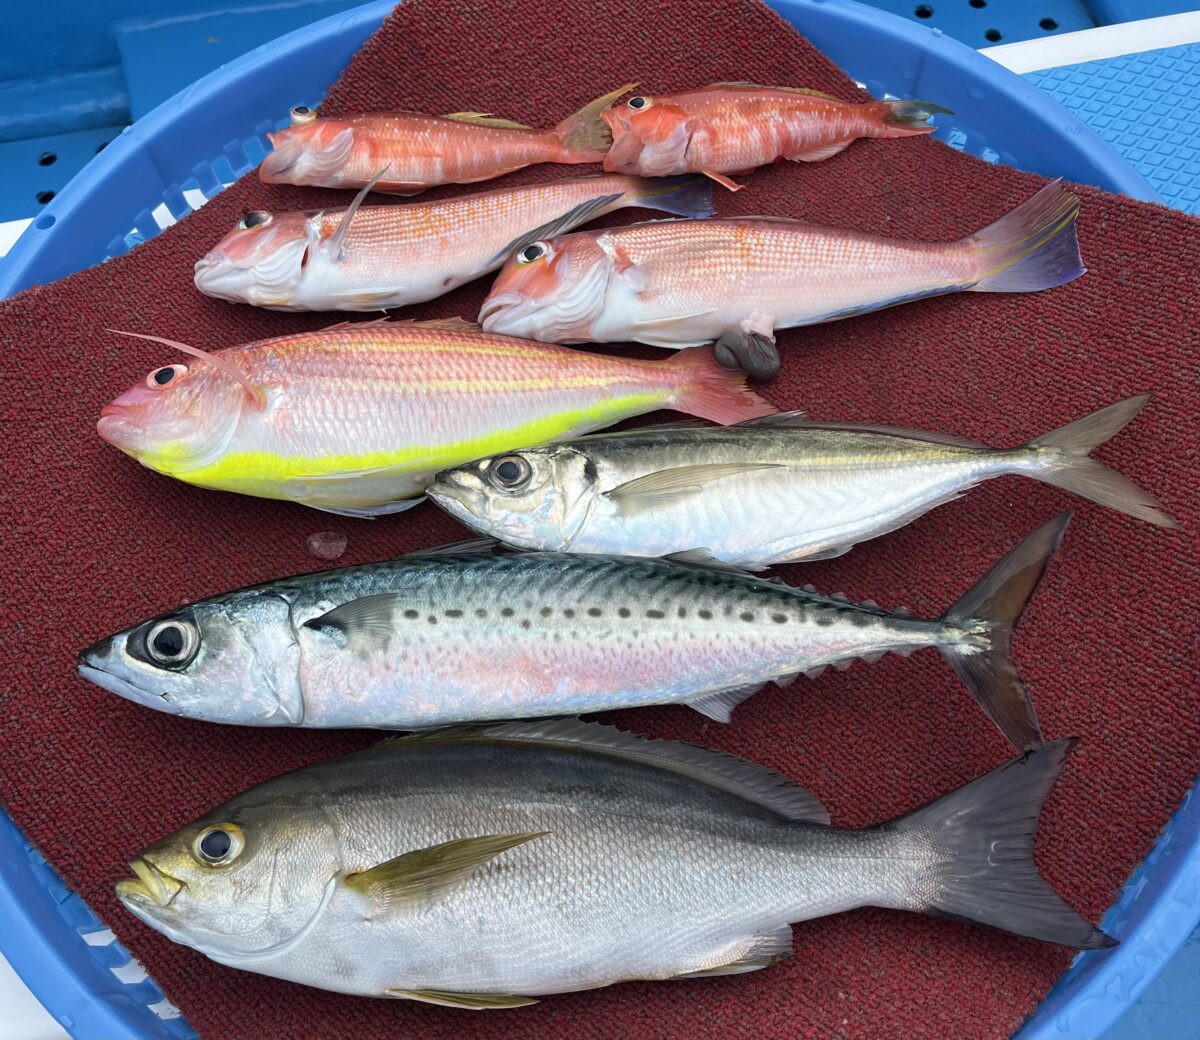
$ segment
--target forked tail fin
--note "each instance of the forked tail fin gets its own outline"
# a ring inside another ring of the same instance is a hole
[[[682,349],[666,362],[657,362],[671,368],[680,378],[680,383],[669,403],[670,407],[723,425],[727,425],[776,413],[778,409],[748,389],[745,373],[727,368],[717,363],[711,346]]]
[[[1086,273],[1080,256],[1075,224],[1080,200],[1057,179],[1044,187],[1022,204],[967,239],[977,254],[979,278],[969,291],[986,292],[1028,292],[1044,290],[1068,283]]]
[[[1151,394],[1144,394],[1103,408],[1031,441],[1027,447],[1037,453],[1039,465],[1031,474],[1041,481],[1071,491],[1099,504],[1149,522],[1171,528],[1178,528],[1178,522],[1162,511],[1153,497],[1119,473],[1090,457],[1090,453],[1118,433],[1141,412],[1151,399]]]
[[[627,84],[594,100],[558,124],[553,131],[561,143],[563,154],[558,161],[573,163],[602,162],[612,143],[611,129],[601,115],[621,96],[634,88],[637,84]]]
[[[1041,745],[1042,736],[1032,703],[1011,654],[1012,631],[1065,533],[1071,514],[1065,513],[1038,528],[1015,547],[941,617],[953,636],[938,647],[986,714],[1018,749]]]
[[[932,133],[936,128],[930,121],[934,115],[943,114],[952,115],[951,110],[926,101],[897,99],[877,102],[882,112],[883,133],[879,136],[886,137],[905,137]]]
[[[1016,758],[954,792],[878,829],[922,850],[933,862],[909,875],[908,909],[982,923],[1013,933],[1080,949],[1101,949],[1117,945],[1116,940],[1096,928],[1065,903],[1038,872],[1031,854],[1039,813],[1075,740],[1067,739],[1047,743]]]

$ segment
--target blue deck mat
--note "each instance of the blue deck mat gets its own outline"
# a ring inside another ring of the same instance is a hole
[[[1051,95],[1112,145],[1153,184],[1171,207],[1200,214],[1200,43],[1028,73],[1025,78]]]

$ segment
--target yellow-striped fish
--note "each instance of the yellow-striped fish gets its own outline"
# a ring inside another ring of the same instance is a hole
[[[724,424],[773,413],[775,409],[745,388],[744,376],[717,365],[709,351],[692,351],[664,363],[609,357],[481,332],[469,323],[454,321],[344,323],[324,330],[264,340],[210,354],[171,340],[141,336],[182,350],[197,360],[158,368],[101,410],[99,436],[151,469],[198,486],[291,501],[347,515],[366,516],[397,512],[416,504],[436,471],[477,458],[590,431],[660,408],[672,408]]]

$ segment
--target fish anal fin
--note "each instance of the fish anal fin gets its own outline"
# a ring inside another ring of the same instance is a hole
[[[484,835],[453,840],[408,852],[363,871],[346,874],[342,880],[344,885],[364,897],[383,913],[433,895],[465,879],[476,870],[510,849],[544,836],[549,832]]]
[[[827,159],[845,150],[852,141],[842,141],[786,156],[788,160],[796,162],[815,162]]]
[[[662,558],[672,562],[715,570],[721,570],[739,574],[745,573],[746,569],[721,560],[714,556],[708,548],[702,547],[697,547],[668,554]]]
[[[709,170],[702,170],[701,172],[718,184],[730,191],[734,192],[742,190],[745,186],[718,172]]]
[[[384,989],[384,994],[389,997],[412,1000],[451,1008],[474,1010],[489,1010],[508,1009],[527,1006],[538,1003],[537,998],[508,994],[478,994],[430,990],[417,990],[394,988]]]
[[[602,493],[613,502],[621,515],[627,516],[700,493],[709,484],[728,477],[765,469],[780,468],[776,463],[713,463],[664,469],[643,475]]]
[[[740,974],[769,967],[791,956],[793,935],[791,925],[784,925],[772,932],[756,935],[737,942],[741,950],[732,960],[672,976],[676,979],[697,978]]]
[[[756,683],[708,694],[687,702],[688,706],[717,722],[730,723],[733,709],[761,689],[764,683]]]

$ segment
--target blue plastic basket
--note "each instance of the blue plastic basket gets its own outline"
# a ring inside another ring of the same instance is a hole
[[[267,148],[265,133],[285,123],[289,109],[299,103],[315,104],[361,44],[389,13],[393,0],[383,0],[316,23],[229,63],[138,120],[84,168],[35,220],[0,266],[0,298],[119,255],[191,211],[185,190],[209,197],[257,164]],[[1145,200],[1162,201],[1147,181],[1083,123],[1031,85],[944,34],[848,0],[772,0],[772,6],[873,94],[929,98],[956,111],[955,117],[938,117],[939,138],[990,161],[1090,184]],[[181,1019],[162,1019],[161,994],[148,979],[128,984],[117,970],[129,960],[82,901],[71,893],[0,812],[0,949],[45,1007],[78,1040],[183,1040],[194,1035]],[[1133,1002],[1188,936],[1200,918],[1200,797],[1186,802],[1104,920],[1105,929],[1123,940],[1116,950],[1081,954],[1019,1036],[1019,1040],[1097,1037]]]

